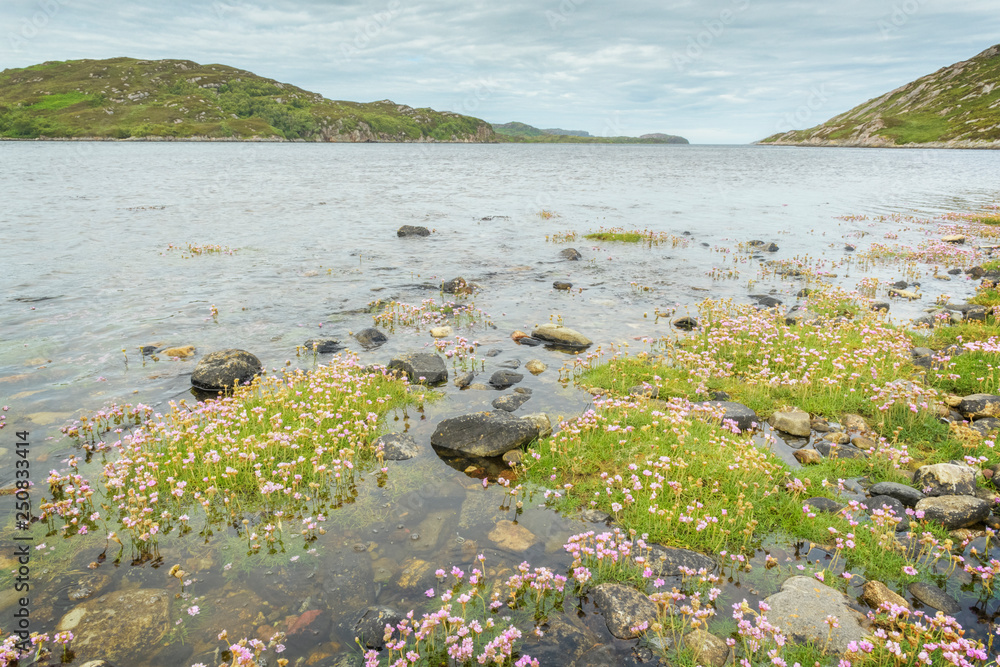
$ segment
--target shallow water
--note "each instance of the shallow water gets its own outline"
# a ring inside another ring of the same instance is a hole
[[[761,261],[809,258],[836,283],[853,290],[863,275],[843,245],[883,241],[899,224],[836,219],[845,215],[933,214],[976,209],[1000,199],[997,158],[991,152],[753,147],[167,144],[0,142],[0,236],[3,240],[3,297],[0,301],[0,401],[9,406],[0,457],[0,487],[13,481],[12,430],[31,431],[34,483],[75,449],[58,431],[66,421],[115,401],[141,402],[166,412],[168,400],[191,399],[189,376],[198,357],[217,349],[236,347],[252,351],[270,368],[311,366],[316,360],[295,350],[310,337],[338,337],[366,363],[387,363],[394,353],[431,346],[427,331],[396,330],[378,351],[361,350],[347,334],[371,325],[370,301],[438,299],[440,282],[460,275],[482,287],[472,299],[492,321],[458,333],[502,353],[485,361],[487,374],[504,360],[541,358],[550,369],[521,383],[535,392],[521,412],[548,411],[553,417],[577,415],[591,406],[590,394],[559,382],[559,370],[573,355],[512,344],[509,334],[555,318],[602,344],[645,349],[639,338],[673,335],[664,312],[692,312],[701,299],[727,297],[748,304],[748,294],[771,292],[790,306],[806,280],[760,273]],[[170,622],[182,621],[152,664],[186,666],[211,649],[219,628],[240,637],[322,605],[323,635],[289,643],[289,657],[324,654],[315,665],[353,648],[348,616],[370,603],[417,607],[433,574],[404,589],[398,582],[408,563],[466,566],[480,552],[497,568],[521,562],[562,568],[570,561],[560,548],[566,536],[593,527],[529,505],[518,521],[539,539],[524,553],[503,553],[486,537],[497,521],[516,517],[499,507],[503,493],[453,469],[431,451],[427,441],[438,420],[487,407],[497,393],[447,385],[445,399],[389,424],[409,431],[426,449],[419,458],[393,465],[384,489],[366,479],[356,503],[334,512],[312,555],[298,546],[267,562],[247,558],[235,531],[161,541],[162,564],[180,563],[197,578],[187,592],[204,598],[202,615],[188,618],[176,600]],[[35,560],[39,589],[35,630],[46,631],[77,602],[67,596],[81,578],[101,575],[99,592],[140,587],[173,589],[156,562],[87,567],[103,551],[103,539],[75,541],[72,549],[49,537],[57,551]],[[673,234],[677,241],[649,247],[585,241],[551,242],[547,234],[596,231],[600,227],[642,228]],[[975,284],[959,275],[947,283],[924,277],[922,301],[893,304],[893,317],[907,318],[947,292],[955,302],[973,294]],[[195,345],[194,359],[153,361],[137,351],[144,345]],[[363,594],[338,598],[337,571],[364,572]],[[777,243],[779,251],[754,259],[734,247],[753,238]],[[934,226],[907,225],[894,242],[914,244],[937,233]],[[402,224],[426,225],[436,232],[427,239],[398,239],[394,232]],[[726,592],[728,598],[768,594],[776,578]],[[235,253],[189,256],[185,244],[229,246]],[[557,253],[568,246],[580,250],[583,261],[563,262]],[[896,280],[898,266],[871,269],[881,280]],[[552,290],[555,279],[574,283],[570,292]],[[974,625],[974,611],[967,609],[959,620]],[[13,499],[3,496],[0,505],[9,516]]]

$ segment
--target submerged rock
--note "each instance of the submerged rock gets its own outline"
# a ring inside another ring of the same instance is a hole
[[[419,383],[429,385],[439,384],[447,381],[448,373],[443,357],[435,353],[415,352],[400,355],[391,360],[388,365],[389,369],[397,370],[405,374],[411,383]]]
[[[117,661],[131,661],[138,655],[142,655],[161,638],[170,623],[169,612],[171,595],[163,589],[135,589],[110,593],[76,606],[63,616],[57,627],[57,631],[72,631],[75,637],[72,644],[73,651],[81,660],[101,656]]]
[[[310,339],[304,342],[303,346],[307,352],[326,353],[333,353],[345,348],[338,339],[324,338],[318,339]]]
[[[403,225],[397,231],[397,237],[428,237],[431,233],[429,229],[423,226]]]
[[[632,629],[643,623],[651,624],[657,621],[657,606],[647,595],[625,585],[613,583],[604,583],[595,587],[592,593],[593,599],[603,616],[608,629],[617,639],[632,639],[641,635],[642,631]]]
[[[765,599],[770,608],[767,617],[772,624],[780,628],[788,638],[797,643],[811,642],[818,646],[828,645],[830,649],[838,653],[845,653],[850,642],[863,640],[867,634],[866,627],[867,618],[850,606],[851,600],[842,593],[810,577],[796,576],[788,579],[783,583],[779,592]],[[839,627],[831,628],[825,620],[830,614],[839,620]]]
[[[252,381],[262,370],[262,364],[256,356],[244,350],[234,349],[228,349],[210,353],[201,359],[196,366],[191,378],[192,385],[197,389],[209,392],[223,392],[232,389],[235,384],[246,384]]]
[[[526,419],[520,419],[505,412],[478,412],[441,421],[431,438],[431,444],[436,447],[461,452],[472,456],[489,457],[500,456],[506,452],[526,445],[538,436],[539,430],[537,425]]]
[[[375,328],[367,328],[353,334],[354,338],[366,349],[373,349],[378,347],[388,341],[387,335]]]
[[[492,542],[502,549],[515,552],[523,552],[536,543],[538,538],[526,528],[509,520],[500,520],[487,536]]]
[[[383,451],[383,459],[388,460],[399,461],[411,459],[418,455],[420,450],[414,438],[408,434],[402,433],[387,433],[379,437],[375,442],[376,447],[381,447]]]

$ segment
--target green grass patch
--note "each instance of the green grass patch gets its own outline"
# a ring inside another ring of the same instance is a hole
[[[1000,289],[993,287],[985,287],[977,290],[976,294],[973,298],[969,299],[969,303],[988,307],[992,307],[1000,305]]]
[[[641,242],[644,238],[643,234],[634,231],[630,232],[622,231],[618,232],[608,231],[606,232],[596,232],[585,235],[584,238],[591,240],[606,241],[612,241],[632,243]]]
[[[93,100],[94,97],[85,93],[73,91],[65,93],[48,95],[44,96],[37,102],[28,107],[33,110],[61,110],[79,103]]]

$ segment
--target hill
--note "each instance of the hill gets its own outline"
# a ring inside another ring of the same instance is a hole
[[[829,146],[983,148],[1000,148],[1000,44],[990,48],[970,59],[943,68],[854,108],[810,129],[775,134],[759,142],[763,144]]]
[[[203,65],[187,60],[142,60],[123,58],[50,62],[19,69],[7,69],[0,72],[0,138],[202,139],[228,140],[389,141],[494,142],[493,128],[482,120],[450,112],[411,108],[386,100],[368,103],[329,100],[318,94],[226,65]]]
[[[689,143],[685,138],[677,136],[657,133],[644,135],[640,137],[605,137],[593,136],[584,130],[541,129],[519,122],[511,122],[502,124],[492,124],[493,129],[496,133],[498,141],[516,143],[618,143],[651,144],[669,143],[674,144],[685,144]]]

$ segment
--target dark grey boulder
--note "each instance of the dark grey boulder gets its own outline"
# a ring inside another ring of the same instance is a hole
[[[694,329],[698,326],[698,322],[696,318],[689,316],[683,316],[672,321],[672,325],[676,328],[685,331],[690,331]]]
[[[872,514],[877,510],[887,511],[886,508],[896,517],[901,519],[896,525],[895,532],[901,532],[909,529],[909,521],[904,504],[894,497],[887,495],[879,495],[865,500],[864,503],[868,509],[868,513]]]
[[[871,310],[878,312],[889,312],[890,308],[890,303],[883,301],[875,301],[870,304]]]
[[[376,447],[380,447],[383,452],[383,459],[388,460],[399,461],[411,459],[418,455],[420,450],[414,438],[408,434],[402,433],[387,433],[379,437],[375,442]]]
[[[659,545],[651,545],[645,563],[653,572],[655,576],[682,576],[681,567],[697,571],[703,568],[710,572],[714,571],[717,566],[716,562],[708,556],[688,549],[667,547]]]
[[[846,507],[846,506],[826,497],[811,497],[804,502],[811,508],[818,511],[832,514],[836,514]]]
[[[657,621],[657,606],[648,596],[631,587],[615,583],[603,583],[593,589],[592,598],[599,609],[611,634],[620,639],[632,639],[641,635],[642,631],[633,628],[643,623],[651,624]]]
[[[572,248],[567,248],[559,252],[559,256],[563,259],[573,261],[580,260],[583,256],[576,249]]]
[[[387,335],[375,328],[367,328],[352,335],[365,349],[373,349],[378,347],[388,341]]]
[[[926,498],[917,503],[915,510],[924,512],[924,519],[941,523],[948,531],[974,525],[983,521],[990,515],[990,502],[971,496],[940,496]]]
[[[457,387],[462,388],[468,387],[471,384],[475,377],[475,373],[471,371],[468,371],[459,375],[454,379],[454,383]]]
[[[538,426],[529,420],[517,418],[506,412],[479,412],[448,419],[439,423],[431,438],[431,444],[436,447],[459,452],[472,456],[489,457],[502,456],[505,452],[524,446],[536,438],[539,432]]]
[[[573,283],[562,281],[553,281],[553,288],[557,290],[568,291],[573,287]]]
[[[385,647],[385,628],[387,624],[393,627],[390,638],[395,637],[398,632],[394,627],[403,620],[404,615],[392,608],[383,606],[372,606],[365,610],[354,626],[355,635],[365,648],[379,650]]]
[[[974,419],[985,417],[1000,417],[1000,396],[987,394],[974,394],[964,397],[961,401],[957,410],[967,418]]]
[[[772,296],[759,294],[755,295],[751,294],[750,297],[753,300],[759,305],[765,308],[771,308],[782,305],[782,301]]]
[[[430,235],[431,233],[429,229],[423,226],[403,225],[397,231],[397,237],[425,237]]]
[[[906,507],[913,507],[926,496],[920,491],[910,486],[893,482],[880,482],[870,487],[869,492],[873,497],[883,495],[892,497],[898,500]]]
[[[722,407],[724,414],[723,421],[733,421],[738,429],[742,432],[748,431],[761,423],[756,412],[750,408],[740,403],[726,401],[714,400],[705,402],[704,405],[716,408]]]
[[[259,359],[251,353],[241,349],[228,349],[210,353],[201,359],[196,366],[191,377],[191,383],[198,390],[209,392],[222,392],[231,390],[236,384],[242,385],[251,382],[256,376],[262,372],[262,365]]]
[[[826,440],[821,440],[814,443],[814,447],[822,455],[827,458],[850,459],[863,459],[867,458],[867,454],[862,450],[850,444],[835,444]]]
[[[449,294],[463,294],[470,293],[472,289],[468,282],[463,278],[457,277],[442,283],[442,292]]]
[[[333,353],[345,348],[339,340],[326,338],[320,339],[308,339],[303,345],[307,352],[328,353]]]
[[[985,321],[987,316],[987,309],[982,306],[972,306],[964,312],[964,320],[969,321]]]
[[[436,385],[447,381],[448,373],[444,360],[441,356],[435,353],[419,352],[398,355],[390,361],[387,367],[393,370],[397,370],[405,374],[411,383],[417,383],[429,385]]]
[[[523,380],[524,376],[522,374],[514,372],[510,370],[503,369],[495,372],[491,377],[489,381],[490,386],[500,390],[505,389]]]
[[[924,582],[915,582],[908,585],[908,590],[914,598],[926,605],[950,615],[957,613],[962,609],[958,602],[944,591],[931,584]]]
[[[497,409],[507,412],[514,412],[530,399],[530,394],[518,393],[514,393],[502,396],[492,401],[492,406]]]

